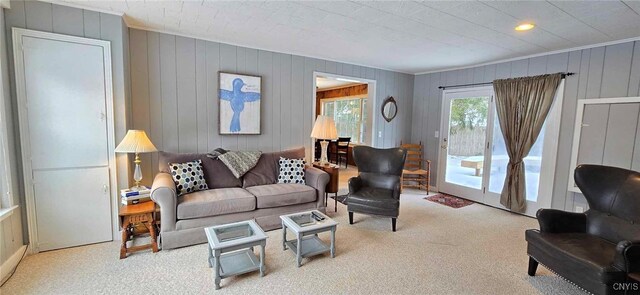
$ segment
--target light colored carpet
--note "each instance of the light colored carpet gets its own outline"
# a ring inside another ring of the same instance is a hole
[[[147,252],[135,254],[124,260],[118,260],[119,243],[113,242],[48,252],[26,257],[15,274],[0,290],[0,294],[203,294],[304,294],[311,293],[346,294],[584,294],[575,287],[540,267],[536,277],[531,278],[526,274],[527,265],[526,244],[524,238],[524,229],[537,227],[537,222],[533,219],[477,204],[455,209],[424,200],[424,194],[405,193],[401,198],[401,210],[397,232],[391,232],[390,219],[355,214],[355,225],[349,225],[345,207],[340,205],[338,214],[328,210],[330,215],[340,223],[337,232],[337,255],[333,259],[327,254],[304,260],[302,267],[296,268],[293,253],[281,249],[281,234],[279,230],[268,232],[266,255],[267,275],[261,278],[257,272],[222,280],[222,289],[213,291],[212,270],[208,268],[206,244],[155,253]],[[321,238],[328,242],[328,234],[321,234]]]

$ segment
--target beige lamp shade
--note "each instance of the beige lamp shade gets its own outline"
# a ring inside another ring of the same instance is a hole
[[[334,140],[338,138],[336,126],[333,118],[323,115],[319,115],[316,120],[312,130],[311,137],[314,138],[324,140]]]
[[[129,130],[124,138],[116,148],[114,152],[121,153],[141,153],[156,152],[157,150],[146,134],[143,130]]]

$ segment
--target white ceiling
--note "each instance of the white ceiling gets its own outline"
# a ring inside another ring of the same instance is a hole
[[[351,81],[343,81],[337,80],[334,78],[330,78],[319,76],[316,79],[316,86],[317,90],[323,90],[332,89],[361,84],[365,84]]]
[[[184,1],[120,0],[114,1],[48,0],[57,3],[123,13],[128,24],[133,27],[173,33],[250,47],[314,57],[412,73],[459,67],[624,39],[640,37],[640,1],[453,1],[433,2],[399,1],[389,2],[367,1],[222,1],[202,0]],[[513,28],[522,21],[532,21],[538,25],[533,31],[516,32]]]

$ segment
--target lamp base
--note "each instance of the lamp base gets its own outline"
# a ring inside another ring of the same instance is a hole
[[[143,179],[140,165],[141,161],[139,157],[138,153],[136,153],[134,162],[135,164],[134,175],[133,177],[136,185],[130,188],[133,191],[137,191],[144,190],[147,188],[145,187],[140,185],[140,181]]]
[[[321,153],[320,162],[319,160],[320,165],[325,165],[329,163],[328,160],[327,152],[329,143],[329,141],[323,140],[324,141],[320,141],[321,147]]]

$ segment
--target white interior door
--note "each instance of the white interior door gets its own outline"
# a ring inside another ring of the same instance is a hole
[[[16,76],[20,109],[20,124],[27,197],[32,203],[27,206],[33,211],[29,214],[30,234],[36,252],[112,240],[112,198],[110,181],[113,122],[111,102],[110,64],[105,56],[110,54],[103,45],[94,40],[24,30],[14,34],[14,54],[16,62]]]

